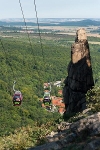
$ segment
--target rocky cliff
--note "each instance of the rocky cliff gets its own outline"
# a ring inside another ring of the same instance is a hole
[[[28,149],[29,150],[70,150],[100,150],[100,112],[90,115],[91,112],[90,109],[86,109],[83,113],[78,116],[78,121],[72,123],[66,122],[61,122],[58,126],[58,132],[53,132],[52,130],[51,134],[46,137],[46,143],[43,145]],[[80,119],[82,117],[86,116],[87,114],[87,117]]]
[[[87,38],[86,33],[84,29],[79,29],[76,33],[75,43],[72,44],[71,49],[71,61],[69,62],[68,69],[68,75],[65,80],[64,83],[65,85],[63,90],[63,94],[66,110],[67,113],[74,112],[79,112],[85,109],[86,109],[86,100],[85,95],[89,89],[91,89],[94,85],[92,70],[90,54],[88,41]]]

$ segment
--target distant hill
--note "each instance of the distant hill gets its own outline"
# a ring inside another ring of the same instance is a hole
[[[90,25],[95,26],[99,26],[100,24],[100,19],[90,19],[74,18],[43,18],[39,19],[39,25],[42,26],[92,26]],[[23,20],[24,19],[16,18],[15,19],[13,18],[11,19],[4,19],[0,20],[0,26],[24,26],[25,24]],[[26,19],[27,26],[37,26],[37,23],[36,18],[32,18],[28,19],[26,17],[25,21]]]
[[[84,19],[86,20],[74,21],[64,22],[60,23],[60,25],[65,26],[92,26],[90,25],[95,26],[99,26],[100,25],[100,21],[97,21],[89,19]]]

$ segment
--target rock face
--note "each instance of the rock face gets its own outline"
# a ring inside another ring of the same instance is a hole
[[[51,132],[51,134],[46,137],[46,143],[40,146],[35,147],[27,149],[30,150],[56,150],[71,149],[70,144],[73,145],[73,149],[76,149],[75,146],[76,144],[77,149],[83,150],[100,150],[100,112],[91,115],[72,123],[65,122],[61,122],[58,126],[58,130],[61,132]],[[82,141],[77,141],[77,139],[79,139]],[[88,112],[84,113],[87,114],[88,114]]]
[[[85,30],[82,28],[83,29],[79,29],[76,34],[75,42],[71,47],[71,60],[68,66],[68,75],[65,80],[64,83],[65,85],[63,89],[63,95],[65,104],[66,112],[78,112],[84,110],[86,107],[86,100],[85,95],[89,89],[91,89],[94,85],[92,70],[91,64],[91,60],[90,55],[89,46]]]

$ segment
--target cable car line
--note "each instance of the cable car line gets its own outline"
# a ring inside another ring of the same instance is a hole
[[[21,1],[19,0],[20,10],[21,8],[22,15],[26,29],[26,32],[28,36],[28,38],[30,45],[33,55],[34,55],[34,53],[31,41],[30,36],[28,32],[27,24],[26,23],[24,14],[22,6]],[[34,56],[34,58],[35,63],[36,61]]]
[[[27,23],[26,22],[24,13],[23,8],[21,2],[21,0],[19,0],[19,4],[21,9],[23,19],[26,29],[26,30],[28,37],[29,43],[33,54],[34,58],[35,67],[37,67],[37,62],[35,58],[34,49],[33,51],[32,43],[30,37],[30,35],[28,31]],[[40,40],[42,53],[43,60],[44,60],[43,49],[42,45],[40,32],[39,28],[38,17],[37,16],[36,5],[34,1],[36,15],[38,27],[38,29]],[[41,78],[40,74],[41,74],[38,69],[36,70],[38,74],[38,79],[40,82],[38,83],[41,83],[41,79],[39,78]]]
[[[22,7],[21,0],[19,0],[20,10],[21,8],[22,15],[26,29],[26,30],[28,37],[29,43],[34,57],[35,66],[36,68],[37,62],[38,61],[36,61],[34,52],[33,47],[31,42],[30,35],[28,32],[27,24],[25,20],[25,17],[24,12]],[[40,32],[39,28],[38,17],[37,16],[36,5],[34,1],[36,15],[38,27],[38,29],[40,40],[42,53],[42,57],[44,58],[43,52],[43,48],[42,45]],[[39,76],[39,81],[40,79],[40,74],[38,70],[37,71]]]
[[[41,47],[43,60],[44,62],[45,63],[43,51],[42,38],[41,37],[39,24],[38,19],[37,11],[36,7],[37,9],[36,4],[35,0],[34,0],[34,4],[35,8],[36,16],[37,21],[38,31],[39,34]],[[43,101],[44,105],[47,103],[49,103],[49,107],[51,103],[51,95],[50,97],[51,89],[51,83],[50,85],[50,90],[48,91],[44,91]],[[45,65],[45,64],[44,63],[44,65]]]
[[[13,75],[13,76],[16,80],[14,73],[12,66],[8,60],[7,62],[7,54],[3,43],[0,37],[0,42],[5,55],[6,60],[6,64],[8,61],[8,64],[10,67],[12,71]]]
[[[37,13],[37,9],[35,0],[34,0],[34,4],[36,16],[37,23],[39,36],[40,38],[40,43],[42,52],[43,60],[44,60],[43,48],[41,35],[40,32],[40,28],[39,23],[38,19],[39,21]]]
[[[28,30],[24,15],[23,9],[22,8],[21,1],[19,0],[19,2],[22,14],[26,29],[26,30],[28,37],[29,43],[33,54],[34,56],[34,53],[31,41],[30,36],[28,32]],[[43,59],[44,60],[43,50],[42,41],[41,43],[42,40],[40,32],[38,18],[37,13],[35,0],[34,0],[34,4],[35,8],[36,16],[38,28],[38,31],[40,39],[42,53]],[[0,38],[0,42],[5,54],[6,58],[7,61],[7,56],[6,51],[1,39]],[[15,101],[16,103],[17,98],[15,98],[16,90],[14,90],[15,83],[14,81],[13,90],[15,93],[13,97],[13,103]],[[14,79],[16,79],[14,73],[13,69],[9,61],[8,62],[8,63],[12,71]],[[39,71],[37,70],[39,77],[40,77]],[[34,58],[35,63],[36,65],[35,55]],[[21,92],[19,90],[19,92],[21,96]],[[22,95],[20,99],[21,101],[22,99]],[[16,105],[15,102],[14,105]],[[39,79],[40,81],[40,78]],[[18,92],[17,91],[17,93],[18,93]],[[19,104],[18,103],[18,105],[19,105]]]
[[[44,54],[43,50],[42,37],[41,39],[40,28],[39,23],[38,19],[39,21],[37,13],[37,8],[35,0],[34,0],[34,4],[35,10],[36,19],[38,30],[38,32],[40,40],[40,46],[41,46],[43,61],[44,59],[44,55],[43,52]],[[28,31],[27,24],[26,23],[24,14],[21,2],[21,0],[19,0],[19,2],[22,14],[24,22],[28,36],[29,41],[30,43],[31,49],[33,49],[32,45]]]
[[[18,89],[18,91],[14,89],[15,85],[15,80],[14,83],[13,88],[14,94],[12,100],[13,98],[13,106],[17,106],[21,105],[22,100],[23,98],[22,94]],[[0,42],[4,52],[6,59],[6,60],[8,63],[11,69],[13,74],[13,78],[15,79],[15,77],[13,69],[9,61],[7,61],[7,56],[5,48],[1,39],[0,37]]]

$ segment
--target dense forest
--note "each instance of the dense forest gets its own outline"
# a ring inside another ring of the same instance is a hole
[[[3,38],[1,39],[0,50],[0,98],[1,102],[0,104],[1,110],[0,127],[0,134],[7,134],[14,129],[24,125],[30,124],[38,120],[38,122],[45,122],[53,118],[55,114],[51,114],[45,111],[41,108],[41,104],[39,102],[39,98],[43,97],[43,83],[46,82],[53,82],[57,80],[61,80],[61,78],[65,78],[67,73],[66,72],[67,65],[70,59],[69,54],[70,54],[70,46],[68,45],[66,50],[66,46],[60,46],[60,44],[55,43],[55,38],[54,36],[54,41],[52,40],[43,40],[42,43],[42,49],[39,42],[39,38],[38,36],[34,37],[34,35],[31,35],[31,44],[29,41],[27,37],[27,35],[21,34],[20,36],[14,33],[13,38]],[[15,88],[21,91],[23,95],[23,102],[21,107],[15,107],[12,105],[12,101],[13,89],[12,90],[14,80],[16,80],[16,84]],[[67,49],[69,52],[67,53],[66,54]]]
[[[41,40],[38,34],[30,34],[28,37],[27,33],[14,33],[16,32],[10,33],[2,32],[2,37],[0,41],[0,115],[1,113],[0,122],[0,136],[7,135],[14,132],[14,130],[24,126],[37,124],[39,126],[48,122],[55,123],[61,116],[57,113],[51,113],[47,111],[42,108],[39,99],[43,97],[43,82],[54,82],[58,80],[64,79],[67,75],[67,67],[70,60],[71,42],[69,41],[74,41],[75,37],[70,35],[48,34],[41,34]],[[90,49],[94,80],[97,81],[95,85],[100,86],[100,67],[99,63],[100,55],[100,45],[90,44]],[[13,83],[16,79],[16,84],[15,88],[21,91],[23,95],[23,101],[21,107],[14,107],[12,103],[13,88]],[[88,41],[99,41],[99,38],[88,37]]]

